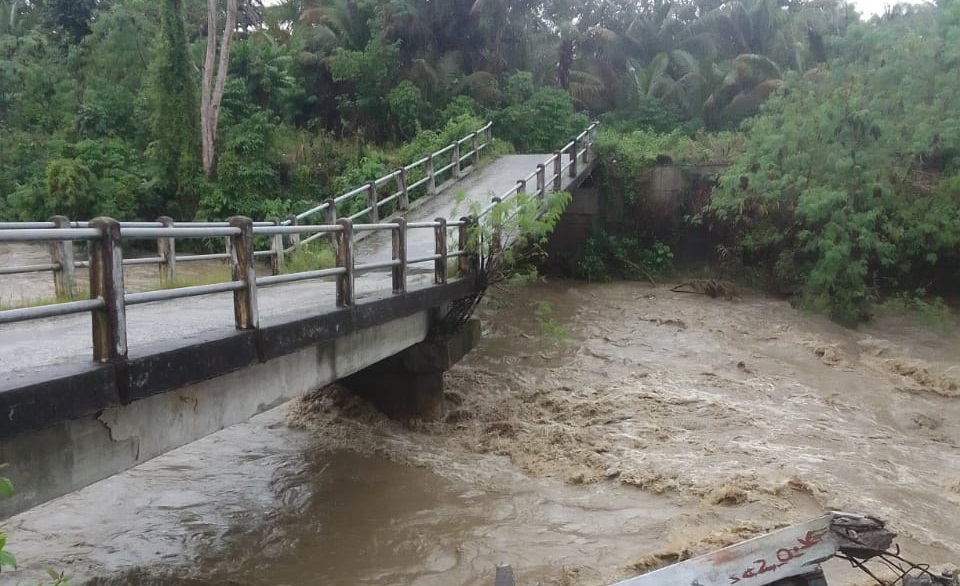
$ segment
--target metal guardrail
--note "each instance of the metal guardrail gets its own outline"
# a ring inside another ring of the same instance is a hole
[[[381,215],[381,208],[395,201],[399,211],[409,210],[411,192],[423,186],[425,197],[431,197],[460,180],[477,166],[483,149],[489,146],[492,138],[492,122],[488,122],[485,126],[439,150],[382,177],[322,203],[297,215],[292,215],[282,222],[283,225],[294,225],[316,214],[323,214],[325,223],[331,224],[337,221],[337,205],[362,197],[366,198],[366,207],[348,217],[351,221],[367,215],[371,222],[379,222]],[[315,235],[300,241],[294,241],[286,251],[291,252],[299,246],[317,239],[320,235]],[[394,182],[394,191],[382,198],[378,190],[389,182]],[[422,172],[423,176],[410,184],[407,179],[416,172]],[[437,168],[437,160],[449,158],[449,163]],[[470,145],[469,150],[462,154],[462,147],[468,141]],[[446,181],[438,182],[448,172],[449,176]],[[464,161],[469,161],[469,165],[464,165]]]
[[[549,191],[562,189],[563,173],[576,178],[580,164],[587,164],[598,125],[594,123],[506,192],[495,198],[475,216],[453,221],[439,218],[431,222],[408,222],[402,217],[381,223],[354,223],[354,217],[335,219],[324,224],[309,225],[257,222],[245,217],[234,217],[225,222],[175,224],[170,218],[161,218],[156,222],[119,222],[110,218],[96,218],[88,222],[71,222],[60,215],[49,222],[0,223],[0,242],[45,242],[51,245],[51,262],[0,269],[0,274],[52,270],[58,295],[71,301],[0,311],[0,324],[91,312],[93,327],[93,360],[104,362],[127,357],[126,306],[232,291],[236,329],[256,329],[259,325],[257,290],[277,284],[332,277],[336,281],[336,307],[348,307],[355,303],[354,282],[357,274],[375,271],[390,271],[393,294],[406,293],[408,265],[433,262],[433,284],[447,283],[448,260],[457,258],[457,276],[470,277],[482,268],[483,251],[495,254],[510,244],[502,239],[502,215],[490,213],[497,205],[527,191],[528,183],[535,182],[534,195],[541,201]],[[172,279],[177,261],[230,259],[232,281],[127,294],[124,287],[123,265],[159,263],[162,281]],[[337,262],[333,268],[281,274],[275,269],[282,264],[285,237],[295,241],[307,234],[300,244],[325,236],[330,238]],[[354,259],[354,244],[359,233],[390,232],[393,252],[389,261],[359,264]],[[177,238],[226,238],[226,254],[175,256]],[[435,254],[410,259],[407,254],[407,236],[411,230],[433,230]],[[122,241],[156,239],[159,256],[142,259],[123,259]],[[440,151],[453,151],[454,179],[463,171],[456,162],[466,157],[478,157],[477,132]],[[75,267],[89,267],[89,299],[73,300],[76,295]],[[262,255],[272,255],[274,270],[272,276],[256,276],[255,258]],[[72,242],[87,242],[89,261],[74,262]],[[272,243],[269,251],[254,251],[254,239],[265,236]],[[457,149],[466,140],[471,140],[473,149],[462,157]],[[404,174],[400,170],[379,180],[381,184]],[[456,244],[450,247],[451,233],[456,232]],[[429,165],[435,154],[418,162]],[[340,197],[356,195],[357,189]],[[335,200],[326,211],[335,210]],[[482,231],[474,228],[483,221]]]
[[[534,186],[532,194],[541,201],[549,191],[561,191],[564,174],[572,178],[577,177],[581,168],[589,163],[599,124],[596,120],[590,126],[567,143],[541,164],[532,172],[517,182],[515,186],[501,194],[492,198],[490,203],[477,214],[478,221],[487,216],[493,218],[491,225],[481,232],[481,239],[484,239],[484,232],[489,234],[487,242],[481,242],[479,246],[489,252],[491,246],[494,246],[494,254],[512,243],[504,241],[502,230],[504,221],[510,220],[514,216],[500,217],[490,214],[496,207],[520,194],[527,193],[532,181]],[[548,178],[548,168],[551,172]]]
[[[424,196],[433,196],[464,177],[478,165],[483,148],[489,147],[492,136],[492,121],[476,131],[427,156],[301,213],[283,220],[253,222],[254,227],[281,226],[293,226],[310,217],[322,213],[326,224],[334,225],[337,221],[337,205],[362,196],[367,203],[366,208],[348,217],[352,222],[368,215],[371,222],[379,222],[384,207],[395,201],[400,212],[409,209],[412,192],[424,185]],[[69,238],[64,244],[51,249],[51,262],[0,268],[0,275],[53,271],[56,295],[60,297],[69,297],[75,292],[70,288],[76,280],[73,274],[75,268],[89,268],[89,261],[75,261]],[[176,255],[174,239],[157,236],[157,257],[123,259],[123,265],[157,264],[160,268],[162,280],[171,281],[175,278],[177,262],[230,259],[229,238],[224,253],[206,254]],[[301,240],[297,230],[276,234],[270,241],[270,249],[254,251],[254,257],[270,259],[272,275],[279,276],[285,262],[285,255],[293,252],[301,246],[322,237],[324,233],[315,233]],[[122,229],[129,230],[174,227],[205,228],[221,228],[229,225],[225,222],[175,222],[171,217],[162,217],[153,222],[119,222]],[[56,216],[45,222],[0,222],[0,230],[85,228],[86,221],[72,221],[62,216]],[[423,172],[423,177],[408,185],[407,178],[417,172]],[[450,162],[435,170],[435,162],[446,155]],[[383,186],[395,183],[395,190],[388,195],[381,193]],[[438,180],[448,172],[449,178],[438,185]],[[469,147],[461,155],[461,147],[469,142]]]
[[[468,242],[475,235],[468,220],[453,222],[441,220],[408,224],[404,218],[381,224],[355,224],[348,218],[338,220],[337,225],[308,225],[294,226],[258,225],[248,218],[235,216],[221,226],[201,227],[126,227],[112,218],[95,218],[85,227],[73,227],[53,230],[48,228],[7,228],[0,231],[0,242],[50,242],[54,247],[66,241],[85,241],[89,247],[90,291],[88,299],[0,311],[0,324],[90,312],[93,320],[93,357],[95,361],[104,362],[127,357],[126,307],[139,304],[227,292],[232,292],[236,329],[256,329],[259,325],[257,295],[258,289],[282,283],[329,277],[336,278],[336,307],[354,305],[354,279],[357,274],[386,269],[391,273],[393,294],[404,294],[407,289],[407,267],[412,264],[433,262],[434,284],[447,283],[447,264],[450,258],[457,258],[460,277],[469,275],[476,265],[468,251],[477,249]],[[166,239],[224,237],[230,240],[232,281],[218,283],[132,293],[124,291],[122,244],[124,240],[152,238]],[[254,239],[258,236],[274,237],[292,234],[331,234],[335,239],[336,266],[332,268],[279,275],[257,277],[254,262]],[[392,241],[392,256],[390,261],[362,264],[355,263],[353,243],[358,232],[390,232]],[[407,259],[406,243],[409,230],[428,229],[435,233],[435,254],[421,258]],[[447,232],[451,227],[460,231],[456,247],[448,247]]]

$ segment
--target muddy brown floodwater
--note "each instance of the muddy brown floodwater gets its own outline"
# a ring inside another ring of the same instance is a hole
[[[599,585],[835,508],[885,518],[899,534],[904,556],[937,565],[960,563],[960,336],[953,328],[924,325],[912,316],[881,315],[870,325],[850,331],[756,293],[728,302],[636,283],[586,284],[554,282],[496,294],[501,307],[483,309],[484,338],[479,348],[447,375],[447,407],[442,422],[406,426],[392,421],[333,386],[8,521],[9,547],[19,554],[22,570],[0,576],[0,583],[21,583],[47,564],[94,584],[169,585],[257,584],[489,586],[496,562],[512,563],[520,584]],[[541,300],[551,304],[551,323],[537,322],[532,307]],[[830,583],[866,583],[848,569]],[[554,338],[555,324],[567,329],[567,339]]]

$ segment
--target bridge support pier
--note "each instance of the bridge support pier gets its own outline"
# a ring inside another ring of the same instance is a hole
[[[443,373],[457,363],[480,341],[481,333],[479,320],[471,319],[458,331],[449,335],[429,338],[397,354],[370,366],[340,381],[352,392],[367,400],[391,418],[405,420],[414,419],[435,420],[441,416],[444,396]]]

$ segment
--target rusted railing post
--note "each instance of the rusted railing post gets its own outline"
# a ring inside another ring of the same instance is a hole
[[[460,145],[459,141],[454,141],[452,144],[452,157],[453,161],[452,174],[454,181],[459,180],[461,176],[460,149]]]
[[[480,159],[480,151],[478,147],[478,133],[474,132],[471,136],[472,162],[475,169],[479,165]]]
[[[541,163],[537,165],[536,186],[536,196],[542,199],[545,194],[545,165]]]
[[[409,195],[407,186],[406,169],[405,167],[400,167],[397,171],[396,179],[398,188],[399,195],[398,206],[401,211],[407,211],[409,208]]]
[[[52,241],[50,247],[51,263],[60,266],[53,271],[55,294],[57,298],[73,300],[77,293],[73,245],[72,241]],[[57,215],[49,219],[55,224],[55,228],[71,228],[68,217]]]
[[[369,220],[371,223],[375,223],[379,221],[379,214],[376,181],[370,181],[367,186],[367,204],[370,209],[369,216]]]
[[[572,178],[576,178],[578,173],[577,169],[578,155],[577,157],[578,149],[578,139],[575,137],[570,145],[569,160],[570,158],[569,175]]]
[[[234,303],[235,323],[236,329],[256,329],[259,325],[256,280],[256,272],[254,263],[253,224],[250,218],[239,216],[228,218],[228,222],[231,227],[239,228],[239,234],[230,236],[232,253],[231,260],[231,266],[232,280],[243,282],[243,287],[233,291]]]
[[[89,242],[90,260],[90,299],[101,298],[104,302],[104,307],[92,311],[92,339],[94,361],[103,362],[127,358],[127,343],[124,292],[123,265],[120,224],[112,218],[99,217],[90,221],[88,225],[100,232],[100,237]]]
[[[427,176],[426,191],[427,196],[433,196],[437,194],[435,173],[434,166],[434,155],[430,153],[425,162],[425,171]]]
[[[158,253],[161,259],[160,268],[160,277],[161,283],[170,283],[174,282],[176,275],[176,251],[175,238],[171,237],[157,237],[157,243]],[[165,228],[173,228],[175,224],[172,218],[168,216],[160,216],[157,221]]]
[[[345,273],[337,276],[337,283],[336,302],[338,307],[346,307],[352,305],[354,301],[354,275],[352,247],[353,241],[353,231],[352,222],[346,218],[338,220],[341,230],[337,232],[338,237],[337,254],[337,268],[345,268]]]
[[[271,245],[270,249],[271,253],[271,275],[279,275],[282,271],[285,261],[283,234],[278,233],[271,236]],[[274,226],[280,226],[281,222],[278,217],[272,219]]]
[[[398,294],[406,291],[407,256],[406,248],[407,232],[407,222],[405,218],[398,218],[393,221],[398,225],[392,232],[392,258],[399,263],[392,268],[392,279],[393,293]]]
[[[559,192],[562,188],[562,151],[557,151],[554,156],[553,160],[554,164],[553,190]]]
[[[524,178],[517,181],[516,192],[518,195],[526,193],[527,187],[527,182]]]
[[[461,254],[458,258],[458,263],[459,275],[462,277],[470,277],[476,275],[478,266],[478,261],[480,252],[477,240],[478,235],[474,228],[476,225],[476,219],[465,216],[460,218],[460,224],[458,232],[458,250]]]
[[[287,242],[294,251],[298,249],[300,245],[300,235],[295,233],[287,235]],[[291,214],[287,216],[288,225],[292,226],[296,226],[300,223],[296,215]]]
[[[434,280],[435,284],[445,284],[447,281],[447,263],[448,259],[447,244],[447,223],[444,217],[439,217],[434,220],[438,224],[435,228],[435,254],[440,256],[435,261],[435,271]]]

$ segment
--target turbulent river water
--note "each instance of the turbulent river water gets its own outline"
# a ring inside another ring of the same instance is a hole
[[[953,328],[924,324],[917,317],[881,314],[869,325],[851,331],[793,309],[785,302],[750,293],[729,301],[635,283],[593,284],[550,282],[497,293],[497,306],[483,309],[484,337],[480,347],[446,376],[447,402],[444,421],[407,426],[390,421],[337,386],[325,389],[7,521],[8,547],[18,554],[21,570],[0,574],[1,584],[25,584],[49,565],[75,577],[71,584],[188,585],[365,585],[490,586],[496,563],[512,563],[520,584],[601,585],[831,509],[871,514],[890,521],[906,557],[936,564],[960,563],[960,336]],[[535,319],[534,305],[545,300],[552,310],[549,319]],[[841,571],[838,583],[867,583],[850,571]]]

